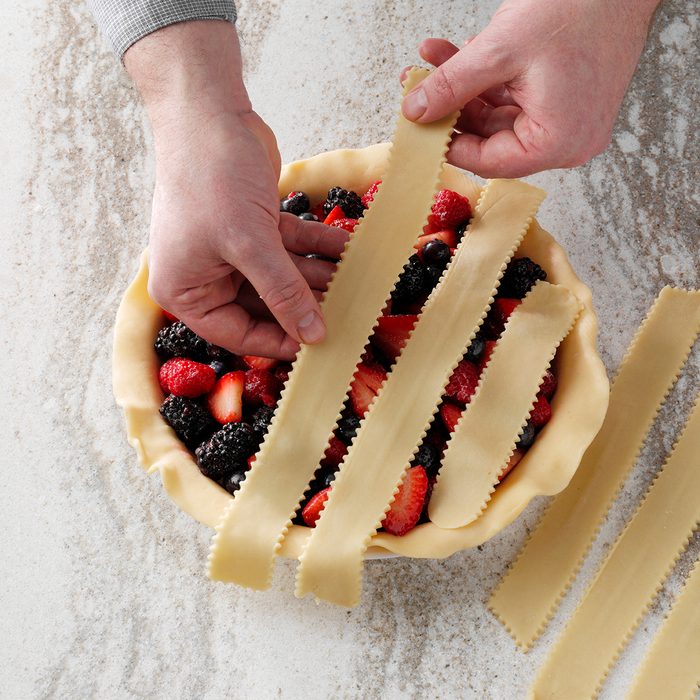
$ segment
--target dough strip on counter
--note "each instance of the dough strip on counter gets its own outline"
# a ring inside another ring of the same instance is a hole
[[[541,633],[578,572],[602,521],[637,458],[645,437],[668,393],[678,377],[700,328],[700,292],[664,287],[635,336],[621,365],[612,387],[608,412],[602,428],[586,452],[568,488],[554,499],[513,565],[491,597],[489,608],[503,623],[519,645],[528,648]]]

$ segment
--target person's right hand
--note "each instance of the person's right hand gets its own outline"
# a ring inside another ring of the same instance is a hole
[[[149,292],[153,299],[205,339],[239,354],[251,354],[290,359],[298,351],[299,342],[318,343],[326,332],[317,300],[335,268],[332,262],[304,257],[313,253],[329,258],[339,258],[348,235],[345,231],[279,212],[278,180],[280,161],[273,133],[251,108],[240,77],[240,56],[234,28],[225,22],[205,21],[173,25],[144,38],[126,53],[125,64],[142,91],[154,131],[157,159],[149,254]]]

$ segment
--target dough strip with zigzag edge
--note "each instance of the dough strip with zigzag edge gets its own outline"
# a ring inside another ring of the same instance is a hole
[[[655,636],[651,646],[634,681],[627,700],[657,700],[664,697],[691,700],[695,697],[700,685],[700,560],[698,560],[675,601],[667,618]]]
[[[534,404],[541,381],[561,342],[570,331],[582,307],[569,290],[542,282],[534,287],[511,315],[487,365],[475,393],[451,434],[429,505],[430,520],[439,527],[449,529],[463,527],[477,518],[487,505],[502,473],[515,449],[516,444]]]
[[[596,697],[607,674],[640,622],[700,521],[700,396],[682,434],[633,517],[609,553],[603,565],[538,674],[530,694],[535,698],[583,698]],[[673,697],[666,693],[660,697]]]
[[[355,368],[370,334],[430,212],[452,131],[457,115],[453,114],[432,124],[418,125],[400,115],[385,176],[372,204],[353,233],[321,304],[327,328],[326,338],[319,345],[304,345],[296,359],[267,434],[253,466],[216,528],[208,561],[208,571],[210,578],[262,589],[269,587],[275,558],[297,508],[325,451],[340,414]],[[429,72],[425,70],[412,69],[407,76],[403,92],[411,91]]]
[[[359,597],[363,556],[371,537],[378,527],[440,401],[445,385],[484,317],[505,267],[520,243],[544,195],[543,191],[518,181],[495,180],[489,183],[482,192],[470,226],[443,277],[431,294],[387,380],[372,404],[334,482],[329,498],[300,558],[296,595],[312,592],[319,597],[342,605],[353,606]]]
[[[635,461],[648,431],[687,358],[700,326],[700,293],[664,287],[635,336],[621,364],[611,390],[609,409],[600,431],[587,450],[567,490],[555,497],[516,560],[491,597],[489,608],[503,623],[518,644],[526,648],[539,636],[576,575],[606,513]]]

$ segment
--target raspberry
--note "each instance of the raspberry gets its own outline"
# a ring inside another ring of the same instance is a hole
[[[544,377],[539,389],[540,393],[544,395],[547,399],[551,399],[557,388],[558,381],[556,377],[551,370],[547,370]]]
[[[535,428],[540,428],[547,424],[551,418],[552,413],[550,404],[545,396],[539,394],[530,415],[530,419]]]
[[[280,381],[271,373],[265,370],[259,369],[251,369],[245,372],[245,384],[243,394],[243,400],[247,403],[254,405],[264,405],[270,407],[274,407],[277,402],[281,388]]]
[[[432,207],[432,212],[429,218],[431,224],[449,228],[455,228],[470,218],[471,214],[471,207],[469,200],[456,192],[447,189],[439,190]]]
[[[177,357],[166,361],[161,367],[159,373],[159,381],[164,392],[188,398],[195,398],[211,391],[216,381],[216,372],[212,367],[189,359]]]
[[[476,367],[472,363],[463,360],[458,364],[453,373],[445,390],[445,395],[464,405],[470,402],[471,397],[475,392],[479,379],[479,373]]]

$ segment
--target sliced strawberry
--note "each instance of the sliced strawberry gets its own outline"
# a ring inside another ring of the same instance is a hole
[[[252,468],[254,461],[255,463],[256,458],[256,454],[252,454],[254,455],[249,456],[247,460],[248,469]]]
[[[165,318],[170,322],[177,322],[179,319],[174,315],[168,311],[162,308],[162,312]]]
[[[499,337],[503,331],[506,323],[508,319],[517,306],[521,303],[521,300],[510,298],[499,298],[496,299],[489,312],[483,326],[484,332],[489,338],[495,339]]]
[[[336,205],[322,222],[329,225],[335,221],[343,218],[347,218],[343,210],[340,206]]]
[[[358,223],[358,219],[345,217],[343,218],[336,219],[329,223],[331,226],[343,229],[349,232],[353,232]]]
[[[547,370],[544,377],[543,381],[539,389],[540,393],[544,395],[547,399],[551,399],[557,388],[558,381],[556,377],[551,370]]]
[[[362,204],[367,208],[373,200],[375,195],[378,190],[378,186],[381,184],[382,180],[378,180],[373,182],[365,193],[361,198]]]
[[[272,370],[279,363],[278,359],[252,355],[245,355],[241,357],[248,367],[255,369]]]
[[[499,482],[502,481],[519,462],[523,457],[525,455],[525,451],[521,449],[515,449],[507,464],[504,469],[501,473],[499,477]]]
[[[281,386],[279,379],[269,372],[261,369],[250,369],[245,372],[245,380],[243,397],[245,402],[255,406],[264,405],[271,407],[275,406],[279,397]]]
[[[454,431],[458,421],[463,411],[462,407],[448,401],[442,403],[439,410],[442,419],[445,426],[450,433]]]
[[[210,392],[216,381],[216,372],[208,365],[185,358],[176,357],[169,360],[162,365],[159,371],[159,379],[161,387],[165,393],[169,393],[178,396],[190,398],[194,398]]]
[[[459,362],[452,375],[445,389],[445,394],[449,397],[462,404],[466,404],[470,402],[471,396],[475,393],[479,378],[479,372],[476,366],[468,361],[464,360]]]
[[[350,390],[350,397],[354,412],[361,418],[365,415],[370,405],[386,378],[387,373],[381,366],[368,364],[362,362],[358,364]]]
[[[347,453],[348,448],[338,437],[333,436],[330,441],[329,445],[321,462],[321,465],[325,467],[336,467],[340,464]]]
[[[480,374],[481,374],[488,363],[495,348],[496,344],[497,344],[495,340],[485,340],[485,346],[484,351],[479,361],[478,369]]]
[[[547,424],[551,418],[552,412],[549,402],[545,396],[540,393],[530,414],[530,418],[535,428],[540,428]]]
[[[451,248],[456,248],[457,244],[455,231],[450,229],[442,229],[436,232],[425,233],[419,237],[413,247],[420,252],[425,244],[433,240],[440,240],[445,243]]]
[[[314,527],[324,508],[330,492],[331,487],[327,487],[313,496],[302,510],[302,518],[308,527]]]
[[[447,227],[455,227],[469,219],[471,215],[471,206],[469,200],[465,197],[456,192],[446,189],[441,189],[436,196],[431,211],[429,221]]]
[[[393,315],[383,316],[379,318],[372,340],[380,352],[389,360],[393,362],[400,353],[408,337],[414,326],[417,319],[417,315],[410,315]]]
[[[221,424],[240,421],[242,417],[242,400],[245,382],[245,371],[234,371],[223,375],[217,382],[207,399],[208,407],[211,414]]]
[[[419,521],[423,508],[428,487],[428,478],[424,468],[420,465],[408,469],[394,500],[382,523],[382,527],[391,535],[402,536],[414,528]]]

